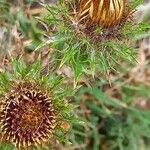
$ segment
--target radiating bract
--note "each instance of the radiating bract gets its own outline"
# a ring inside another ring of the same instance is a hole
[[[54,128],[55,128],[56,116],[55,111],[50,98],[44,93],[37,88],[36,89],[36,85],[33,85],[29,83],[19,83],[18,85],[14,87],[6,98],[1,106],[0,115],[0,122],[3,138],[15,144],[18,149],[21,149],[21,147],[27,148],[31,145],[39,145],[44,141],[48,140],[50,136],[52,136]]]
[[[125,9],[125,0],[80,0],[79,5],[80,5],[79,10],[79,16],[81,20],[85,20],[87,21],[88,19],[94,23],[98,24],[100,26],[105,28],[109,28],[119,24],[121,19],[123,18],[123,16]]]

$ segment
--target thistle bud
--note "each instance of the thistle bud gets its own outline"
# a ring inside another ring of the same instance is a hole
[[[95,23],[100,26],[104,28],[109,28],[119,24],[122,18],[123,18],[125,7],[125,0],[80,0],[79,5],[80,5],[79,10],[80,14],[79,12],[80,19],[84,19],[83,18],[86,20],[87,18],[94,23]]]

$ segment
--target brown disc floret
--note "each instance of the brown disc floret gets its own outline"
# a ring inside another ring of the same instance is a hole
[[[52,135],[54,129],[56,125],[56,112],[53,105],[50,97],[44,92],[36,87],[36,85],[29,83],[19,83],[11,89],[11,90],[3,99],[3,103],[1,104],[0,121],[1,128],[2,134],[2,139],[5,140],[10,141],[18,147],[27,147],[31,145],[40,145],[43,141],[47,141]]]

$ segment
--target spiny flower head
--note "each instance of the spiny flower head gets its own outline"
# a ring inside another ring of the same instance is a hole
[[[22,146],[27,147],[32,143],[36,144],[40,144],[40,142],[47,140],[52,133],[56,125],[56,117],[57,115],[51,101],[50,97],[46,94],[39,90],[36,86],[29,82],[30,83],[19,83],[13,87],[7,96],[6,96],[1,109],[2,110],[0,115],[1,117],[1,127],[3,135],[3,138],[6,138],[6,140],[9,140],[14,143],[18,147]]]
[[[100,26],[105,28],[109,28],[119,24],[122,18],[126,16],[124,16],[125,10],[125,0],[80,0],[79,5],[79,15],[80,19],[88,20],[88,18],[91,23],[95,23]]]
[[[53,81],[47,80],[43,77],[42,79],[38,81],[34,79],[29,78],[29,74],[34,76],[36,73],[29,73],[33,71],[32,69],[28,72],[26,72],[27,78],[18,78],[9,81],[6,75],[0,75],[0,81],[3,87],[7,79],[7,85],[4,87],[0,89],[1,95],[0,100],[0,124],[1,140],[4,142],[8,142],[13,144],[16,148],[21,149],[28,149],[33,146],[38,147],[45,147],[54,140],[57,140],[57,135],[56,130],[63,130],[61,126],[62,122],[68,122],[64,115],[63,108],[70,106],[64,100],[60,100],[56,99],[57,96],[63,98],[60,93],[57,92],[58,95],[55,96],[53,89],[51,89],[49,82],[55,82]],[[44,81],[44,85],[42,87],[42,81]],[[68,112],[67,111],[67,116],[69,119]],[[38,74],[36,78],[39,78]],[[5,77],[5,81],[3,80]]]
[[[130,2],[127,0],[77,0],[79,1],[75,4],[76,6],[76,13],[75,17],[78,25],[78,30],[80,30],[82,34],[82,32],[93,41],[99,41],[113,39],[115,36],[115,38],[122,37],[120,30],[124,26],[126,22],[131,21],[132,15],[134,11],[133,12],[133,8],[129,7]],[[96,33],[94,32],[98,29],[102,30],[101,31],[100,33]]]

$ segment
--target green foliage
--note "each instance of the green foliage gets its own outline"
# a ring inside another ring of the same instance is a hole
[[[150,28],[148,24],[144,23],[137,24],[132,21],[127,21],[117,32],[113,32],[113,38],[108,39],[103,36],[98,41],[94,36],[106,31],[98,27],[94,31],[92,36],[88,36],[78,30],[79,28],[78,24],[71,15],[70,8],[74,2],[73,0],[68,1],[60,0],[57,1],[57,5],[51,6],[43,5],[47,10],[47,16],[44,15],[43,22],[47,24],[51,32],[45,36],[49,37],[48,41],[43,40],[44,32],[37,27],[37,21],[32,16],[30,20],[26,17],[24,17],[24,12],[21,8],[14,14],[10,14],[10,1],[0,1],[0,15],[1,13],[0,19],[10,30],[12,26],[17,25],[19,31],[26,40],[32,40],[32,44],[28,48],[36,51],[48,44],[52,49],[50,62],[53,70],[50,70],[48,74],[42,76],[41,72],[40,63],[38,62],[31,65],[26,65],[20,60],[14,60],[12,63],[12,68],[11,72],[4,72],[0,73],[0,96],[4,95],[10,88],[13,81],[28,81],[37,83],[43,90],[49,91],[49,94],[53,101],[55,107],[56,107],[64,121],[71,125],[70,141],[75,149],[84,150],[142,150],[140,149],[148,150],[150,146],[150,112],[140,109],[135,105],[134,100],[139,97],[143,99],[149,99],[150,95],[149,92],[150,88],[144,85],[124,84],[121,79],[112,81],[112,85],[120,86],[116,94],[118,96],[108,96],[107,91],[104,87],[110,85],[104,80],[99,82],[96,77],[103,79],[112,71],[114,73],[121,71],[121,73],[126,72],[128,68],[123,68],[124,63],[131,65],[135,60],[135,50],[131,47],[129,42],[131,42],[144,36],[146,31]],[[96,84],[91,83],[92,87],[81,87],[74,97],[72,99],[73,105],[68,104],[67,100],[73,94],[75,94],[72,89],[77,86],[82,76],[87,77],[88,81],[92,77],[96,79]],[[59,69],[64,66],[69,66],[73,74],[72,80],[75,85],[71,88],[66,79],[56,75],[53,71]],[[63,129],[57,128],[55,134],[57,139],[63,144],[70,145]],[[135,9],[141,2],[141,0],[134,0],[129,7]],[[6,144],[0,145],[0,149],[13,150],[13,147]],[[76,105],[79,106],[74,115],[73,111]],[[28,4],[33,0],[25,0],[24,3]],[[80,115],[80,121],[73,116]]]
[[[84,102],[85,108],[80,107],[78,112],[85,122],[85,124],[78,126],[74,125],[73,130],[71,137],[71,141],[80,148],[80,146],[82,150],[97,150],[101,149],[116,150],[133,150],[148,149],[150,145],[149,140],[150,142],[150,112],[137,108],[137,106],[133,105],[133,100],[135,99],[135,95],[143,97],[150,97],[149,91],[150,89],[141,85],[137,88],[136,86],[127,85],[123,85],[120,90],[120,100],[112,97],[108,97],[102,90],[104,83],[100,82],[90,87],[85,87],[81,88],[77,96],[76,102],[81,106]],[[87,98],[84,100],[85,94]],[[113,83],[117,85],[117,82]]]
[[[147,33],[150,28],[150,25],[147,23],[142,22],[134,26],[132,24],[128,23],[126,23],[126,24],[122,30],[121,29],[122,34],[126,35],[128,38],[132,40],[132,39],[136,40],[141,38],[141,37]]]
[[[131,0],[131,4],[130,7],[134,9],[135,9],[140,5],[144,3],[144,0],[134,0],[132,2]]]
[[[59,68],[66,65],[71,67],[74,75],[74,82],[75,84],[82,75],[91,75],[94,77],[95,74],[100,73],[103,77],[107,72],[112,71],[119,71],[118,64],[123,61],[126,62],[131,62],[135,61],[134,56],[134,49],[130,47],[128,42],[125,44],[125,40],[134,39],[138,35],[145,32],[150,27],[147,25],[142,23],[138,25],[135,24],[131,21],[127,21],[124,26],[121,27],[117,32],[112,30],[112,38],[109,39],[105,34],[106,31],[98,27],[96,29],[92,35],[90,36],[86,34],[80,30],[80,25],[71,14],[73,10],[75,11],[76,9],[74,5],[74,1],[64,2],[58,1],[56,6],[44,6],[47,8],[48,12],[47,16],[44,17],[43,20],[46,23],[53,29],[50,36],[54,38],[53,39],[50,44],[53,49],[52,57],[55,68]],[[139,4],[139,0],[138,3],[133,3],[134,7]],[[96,39],[96,37],[101,35],[100,39]]]
[[[13,146],[7,143],[8,144],[1,144],[0,147],[1,150],[15,150]]]
[[[20,5],[16,10],[15,5],[15,1],[6,0],[2,0],[1,2],[0,0],[0,16],[1,26],[5,26],[7,30],[7,32],[10,32],[14,26],[16,26],[18,30],[24,39],[25,40],[31,40],[31,42],[26,48],[31,51],[32,50],[34,50],[42,41],[43,36],[44,32],[38,27],[38,23],[36,19],[32,16],[28,17],[25,11],[24,4],[32,4],[33,1],[29,1],[27,2],[23,1],[22,3],[23,3],[21,7]],[[10,34],[9,37],[11,37],[11,34],[9,33]],[[16,3],[18,3],[17,1]],[[7,38],[6,40],[8,40]],[[15,7],[12,7],[13,6]]]

